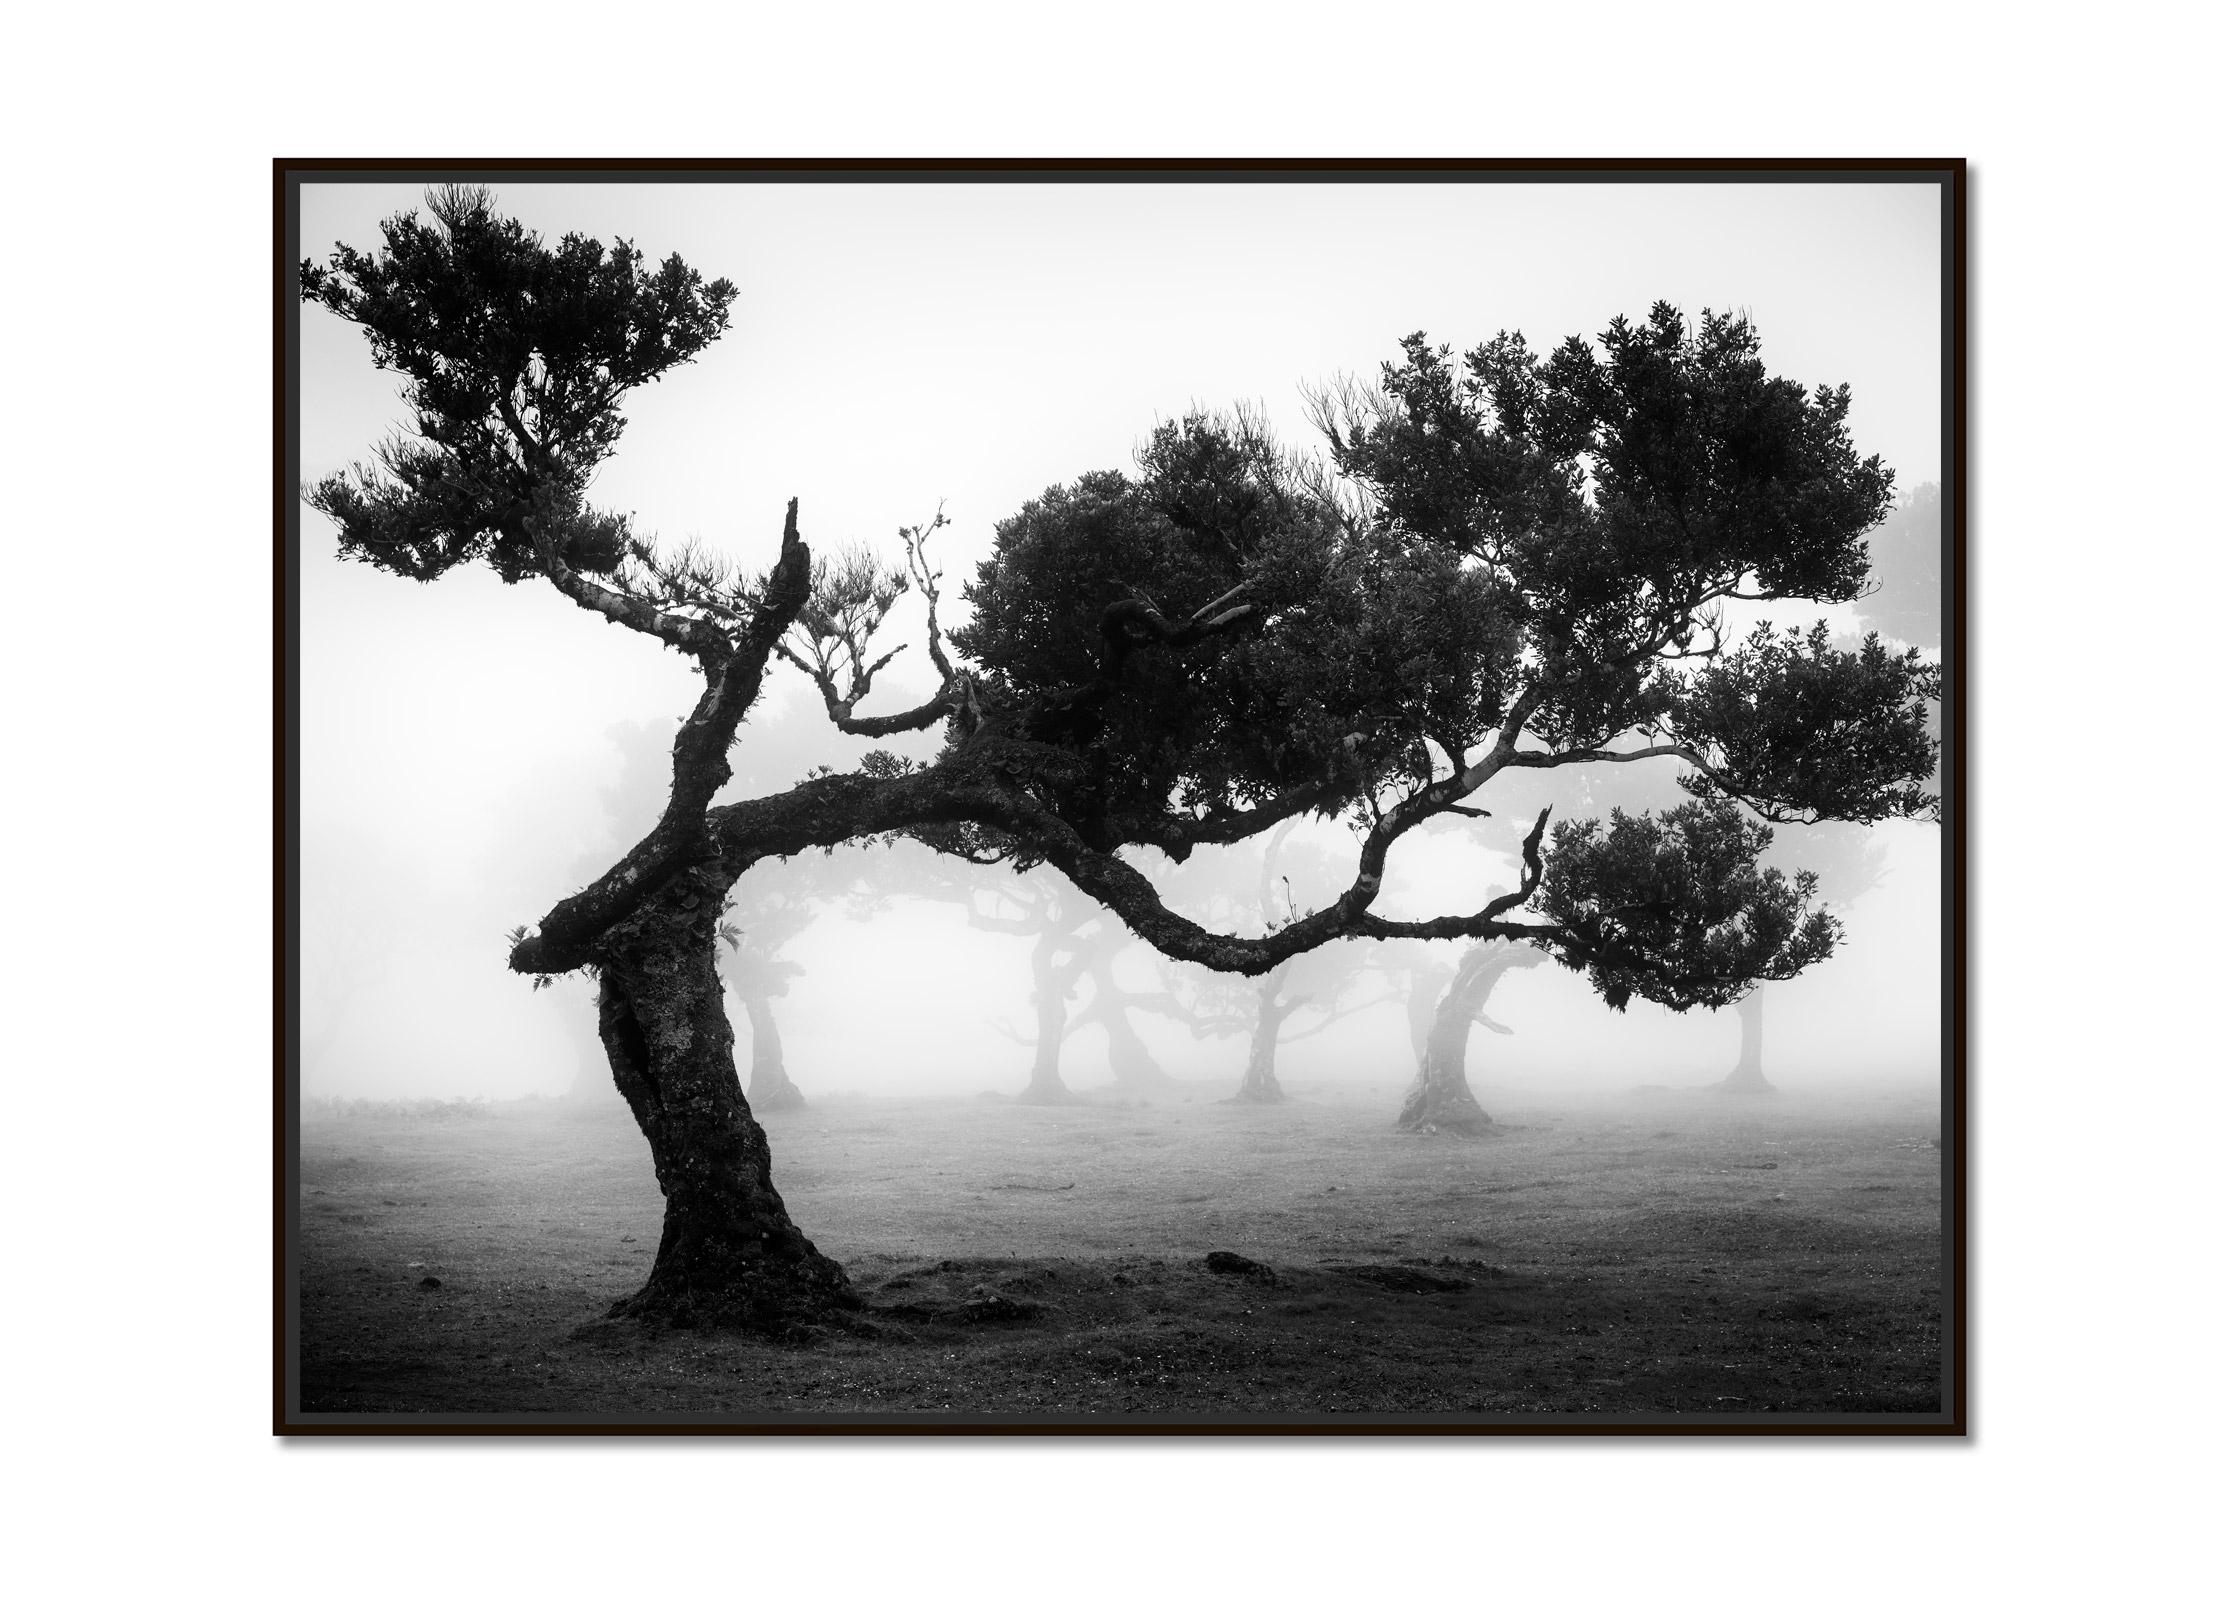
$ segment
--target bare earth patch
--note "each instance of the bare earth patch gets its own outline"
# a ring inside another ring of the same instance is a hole
[[[473,1118],[354,1115],[305,1124],[301,1163],[300,1393],[304,1421],[383,1414],[751,1420],[799,1415],[1089,1417],[1465,1417],[1499,1414],[1932,1414],[1940,1410],[1940,1164],[1935,1107],[1921,1097],[1760,1100],[1690,1094],[1501,1103],[1496,1136],[1470,1141],[1395,1133],[1396,1100],[1304,1090],[1280,1106],[1221,1105],[1210,1085],[1189,1102],[1030,1107],[979,1099],[819,1102],[770,1124],[779,1185],[802,1228],[847,1269],[869,1304],[856,1326],[787,1345],[727,1334],[656,1333],[598,1320],[645,1278],[662,1220],[648,1155],[619,1103],[587,1110],[534,1102]]]

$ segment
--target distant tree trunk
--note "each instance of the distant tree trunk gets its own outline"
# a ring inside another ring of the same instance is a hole
[[[1476,945],[1464,954],[1453,979],[1429,1017],[1417,1073],[1397,1125],[1404,1130],[1474,1135],[1489,1132],[1494,1124],[1470,1090],[1466,1075],[1467,1052],[1472,1032],[1496,982],[1505,971],[1539,960],[1539,951],[1502,942]],[[1411,1022],[1418,1007],[1411,1003]]]
[[[1725,1093],[1771,1093],[1776,1088],[1764,1076],[1762,1065],[1765,991],[1762,985],[1752,989],[1735,1007],[1741,1022],[1741,1046],[1737,1065],[1718,1086]]]
[[[1108,1063],[1116,1087],[1126,1091],[1147,1092],[1172,1088],[1174,1081],[1161,1067],[1134,1026],[1129,998],[1112,967],[1121,942],[1108,937],[1099,940],[1090,954],[1087,972],[1094,986],[1095,999],[1087,1020],[1094,1021],[1106,1034]]]
[[[1124,998],[1115,997],[1099,1012],[1098,1021],[1107,1033],[1108,1061],[1116,1086],[1124,1090],[1141,1092],[1171,1087],[1174,1081],[1159,1064],[1135,1028]]]
[[[650,1145],[667,1209],[653,1270],[645,1286],[610,1309],[609,1315],[678,1325],[771,1327],[814,1320],[858,1303],[844,1272],[798,1231],[772,1183],[769,1145],[742,1092],[714,954],[714,923],[724,895],[714,873],[694,872],[667,888],[603,940],[598,1025],[616,1083]]]
[[[1286,1098],[1276,1075],[1277,1046],[1282,1023],[1297,1003],[1286,1005],[1282,997],[1282,968],[1255,982],[1256,1014],[1249,1050],[1247,1071],[1237,1093],[1231,1097],[1231,1103],[1268,1104],[1282,1103]]]
[[[1079,1098],[1062,1081],[1059,1066],[1060,1050],[1066,1030],[1067,1000],[1073,984],[1073,972],[1060,964],[1057,958],[1065,942],[1054,928],[1037,937],[1032,962],[1035,984],[1036,1032],[1035,1057],[1029,1083],[1017,1098],[1020,1103],[1051,1105],[1075,1103]]]
[[[747,1104],[767,1117],[774,1111],[798,1111],[810,1101],[786,1074],[786,1042],[778,1036],[778,1015],[770,1009],[770,997],[765,994],[741,994],[739,1004],[747,1012],[747,1031],[753,1041],[753,1064],[747,1071]]]

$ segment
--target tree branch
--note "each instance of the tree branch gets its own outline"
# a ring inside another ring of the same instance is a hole
[[[720,628],[699,619],[671,615],[647,600],[607,588],[573,569],[565,562],[560,541],[545,510],[529,514],[524,524],[550,583],[582,608],[668,644],[693,657],[711,677],[719,671],[730,648]]]
[[[558,903],[541,921],[537,933],[514,946],[510,965],[522,974],[565,971],[591,960],[595,943],[687,864],[717,854],[709,831],[709,804],[732,774],[727,755],[741,722],[759,694],[771,652],[809,596],[809,555],[797,526],[798,502],[789,500],[778,559],[769,574],[760,603],[728,658],[710,669],[708,685],[672,743],[672,792],[654,828],[590,887]]]

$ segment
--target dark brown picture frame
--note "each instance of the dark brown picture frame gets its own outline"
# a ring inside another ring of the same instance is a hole
[[[1961,1438],[1969,1434],[1968,759],[1968,169],[1963,159],[1317,160],[426,160],[281,158],[274,162],[273,336],[276,745],[276,994],[273,1097],[274,1433],[283,1436],[813,1435],[1718,1436],[1773,1437],[1894,1436]],[[307,182],[473,183],[611,181],[984,183],[1028,179],[1044,182],[1271,183],[1893,183],[1935,185],[1942,199],[1942,443],[1944,698],[1941,1170],[1944,1236],[1939,1288],[1943,1303],[1942,1406],[1932,1414],[1800,1413],[1348,1415],[866,1414],[707,1415],[308,1413],[299,1406],[301,1153],[299,731],[302,725],[298,435],[299,263],[323,242],[299,238],[298,189]]]

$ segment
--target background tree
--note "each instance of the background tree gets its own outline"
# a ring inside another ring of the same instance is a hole
[[[1029,965],[1034,1023],[1032,1064],[1027,1084],[1015,1097],[1021,1104],[1060,1105],[1077,1103],[1079,1096],[1064,1082],[1061,1069],[1062,1044],[1074,1025],[1068,1015],[1071,1000],[1086,972],[1091,929],[1103,913],[1099,907],[1078,894],[1057,891],[1053,884],[1032,874],[1009,874],[1006,882],[984,873],[963,885],[968,924],[977,931],[1031,938]],[[1000,1028],[1016,1040],[1019,1034]]]
[[[1767,859],[1794,873],[1811,873],[1824,903],[1841,911],[1883,881],[1887,852],[1864,827],[1830,822],[1807,827],[1791,825],[1778,828]],[[1770,1093],[1774,1087],[1763,1068],[1767,989],[1761,985],[1753,987],[1735,1006],[1742,1033],[1737,1064],[1716,1087],[1727,1093]]]
[[[1175,1081],[1163,1067],[1135,1023],[1138,1014],[1162,1017],[1198,1031],[1197,1020],[1167,987],[1132,987],[1120,970],[1123,959],[1142,948],[1123,923],[1099,907],[1101,915],[1082,938],[1080,971],[1089,988],[1082,1005],[1067,1025],[1068,1033],[1092,1026],[1103,1032],[1113,1089],[1125,1095],[1161,1095],[1176,1089]]]
[[[1329,416],[1328,444],[1359,508],[1250,425],[1194,416],[1155,431],[1130,475],[1094,472],[1000,526],[949,658],[924,526],[903,532],[901,570],[929,607],[925,645],[941,687],[919,707],[859,717],[881,662],[870,638],[887,614],[849,568],[815,563],[789,505],[774,565],[754,577],[695,547],[667,550],[585,499],[594,470],[621,438],[623,397],[700,352],[727,326],[732,286],[572,234],[550,248],[478,192],[451,190],[383,225],[384,248],[302,263],[303,296],[364,327],[379,364],[402,375],[416,433],[307,495],[340,528],[342,555],[425,581],[468,560],[546,582],[576,605],[685,654],[704,683],[672,742],[670,794],[650,830],[589,886],[558,901],[510,952],[514,970],[543,977],[598,966],[601,1041],[653,1156],[667,1211],[651,1277],[617,1315],[758,1326],[826,1315],[853,1300],[845,1275],[799,1232],[771,1181],[768,1143],[740,1091],[714,950],[725,897],[754,863],[871,836],[942,827],[976,829],[1022,864],[1045,860],[1167,956],[1251,975],[1341,937],[1521,939],[1585,973],[1608,1003],[1721,1004],[1827,956],[1836,930],[1803,883],[1757,868],[1766,833],[1742,814],[1875,820],[1924,808],[1932,750],[1920,730],[1938,672],[1913,657],[1831,651],[1822,634],[1724,636],[1717,607],[1734,599],[1853,600],[1867,571],[1862,539],[1889,497],[1887,474],[1848,440],[1845,395],[1768,377],[1746,320],[1707,314],[1696,328],[1669,306],[1539,360],[1509,334],[1453,363],[1415,337],[1359,409]],[[1374,910],[1394,842],[1514,768],[1671,757],[1694,799],[1656,815],[1532,828],[1517,888],[1461,913],[1399,920]],[[1147,845],[1177,859],[1310,811],[1350,817],[1361,838],[1352,882],[1328,903],[1259,938],[1217,932],[1176,912],[1122,850]],[[774,795],[719,805],[733,743],[782,641],[804,620],[847,637],[825,658],[788,649],[841,731],[872,737],[946,726],[947,744],[925,763],[882,752]]]
[[[1505,1035],[1512,1031],[1484,1014],[1495,985],[1505,973],[1540,965],[1547,953],[1532,945],[1487,941],[1467,946],[1443,986],[1427,980],[1423,992],[1437,992],[1436,1002],[1415,1014],[1421,1018],[1416,1076],[1404,1100],[1397,1126],[1411,1132],[1475,1135],[1492,1131],[1496,1124],[1475,1097],[1467,1081],[1467,1051],[1478,1028]]]
[[[815,922],[817,887],[794,862],[762,862],[741,876],[728,907],[733,919],[718,925],[724,947],[718,958],[726,989],[749,1020],[750,1065],[746,1091],[750,1106],[764,1115],[801,1109],[807,1099],[786,1071],[783,1040],[773,1002],[783,997],[805,968],[782,955],[786,945]]]
[[[1182,1005],[1164,991],[1130,987],[1119,971],[1121,960],[1138,944],[1118,918],[1047,867],[1015,871],[938,856],[944,867],[912,882],[911,891],[964,904],[969,926],[982,932],[1030,937],[1031,1000],[1035,1022],[1031,1040],[1003,1022],[997,1031],[1034,1047],[1029,1083],[1015,1098],[1024,1104],[1073,1104],[1081,1098],[1063,1081],[1061,1064],[1064,1041],[1091,1026],[1103,1032],[1113,1088],[1130,1094],[1163,1093],[1174,1086],[1134,1023],[1136,1013],[1158,1014],[1189,1024],[1193,1021]]]
[[[1279,1104],[1286,1098],[1278,1073],[1280,1045],[1317,1035],[1360,1010],[1395,997],[1394,992],[1360,993],[1399,966],[1397,955],[1364,941],[1340,940],[1290,958],[1265,974],[1248,978],[1193,969],[1169,969],[1175,1007],[1198,1036],[1243,1037],[1247,1045],[1243,1078],[1228,1104]],[[1333,852],[1302,836],[1289,820],[1270,831],[1258,849],[1240,847],[1198,855],[1184,874],[1176,893],[1202,917],[1274,930],[1297,918],[1300,903],[1315,904],[1343,884],[1343,865]]]

